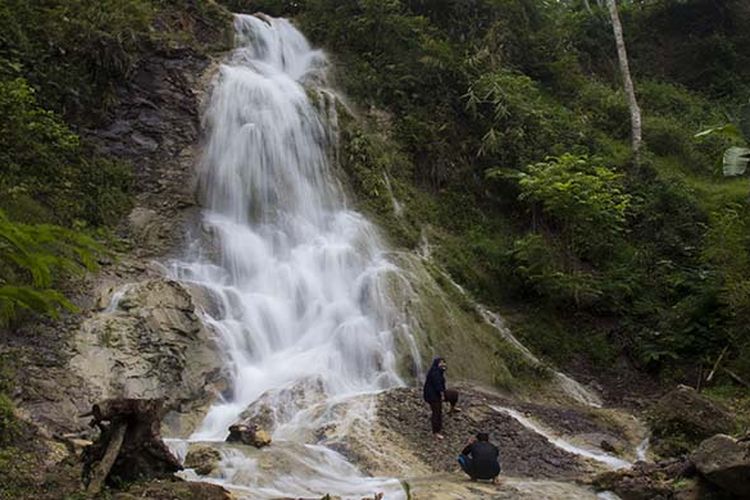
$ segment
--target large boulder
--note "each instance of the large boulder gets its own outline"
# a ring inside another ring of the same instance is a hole
[[[674,459],[656,463],[637,462],[632,468],[614,471],[608,471],[600,474],[593,479],[594,486],[599,490],[613,491],[620,498],[624,500],[637,500],[670,499],[674,497],[676,492],[676,481],[694,476],[694,470],[691,464],[685,459]]]
[[[726,491],[742,498],[750,498],[750,440],[739,441],[729,436],[720,434],[703,441],[697,449],[690,455],[690,459],[695,465],[697,469],[707,480]]]
[[[175,434],[189,434],[193,425],[189,415],[198,413],[215,398],[222,385],[222,359],[214,340],[214,334],[203,325],[197,313],[198,308],[188,289],[178,282],[163,278],[154,278],[139,282],[109,287],[101,294],[109,297],[109,301],[102,299],[98,301],[101,309],[84,320],[74,337],[75,354],[70,361],[70,365],[96,399],[119,398],[153,398],[164,399],[168,408],[185,417],[166,416],[165,422]]]
[[[728,411],[716,403],[701,395],[691,387],[680,385],[674,390],[664,395],[653,407],[651,411],[651,423],[654,440],[654,452],[664,456],[675,456],[687,453],[705,439],[716,434],[729,432],[733,429],[734,423],[732,416]]]
[[[241,413],[240,422],[253,424],[261,428],[272,432],[279,425],[289,421],[302,410],[309,409],[325,401],[325,390],[322,379],[317,376],[304,379],[284,387],[271,389],[265,392]]]

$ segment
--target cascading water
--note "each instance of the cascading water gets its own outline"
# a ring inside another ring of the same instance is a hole
[[[384,258],[383,248],[372,225],[356,212],[348,210],[329,163],[330,128],[310,98],[322,89],[326,63],[324,53],[311,49],[304,37],[286,20],[239,15],[235,19],[237,48],[222,67],[205,115],[206,145],[200,181],[206,207],[203,224],[211,246],[172,267],[175,277],[206,289],[215,304],[204,318],[216,331],[225,353],[231,386],[224,399],[213,406],[191,441],[217,441],[225,439],[228,427],[254,402],[262,398],[275,413],[275,452],[295,457],[304,467],[317,471],[316,477],[337,476],[336,480],[302,488],[279,467],[279,478],[254,491],[254,496],[321,493],[353,494],[372,493],[371,483],[341,479],[356,477],[356,471],[337,454],[320,446],[294,445],[312,430],[335,418],[337,425],[347,418],[330,409],[355,396],[402,384],[397,374],[392,327],[396,318],[384,292],[383,279],[397,269]],[[226,481],[237,483],[237,469],[253,470],[254,465],[235,453],[225,453]],[[349,414],[363,405],[352,405]]]

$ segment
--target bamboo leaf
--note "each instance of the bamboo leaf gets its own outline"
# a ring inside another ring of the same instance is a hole
[[[743,135],[739,127],[733,123],[728,123],[723,125],[715,127],[710,128],[702,131],[694,135],[694,138],[700,138],[708,136],[714,134],[718,134],[733,140],[743,140]]]

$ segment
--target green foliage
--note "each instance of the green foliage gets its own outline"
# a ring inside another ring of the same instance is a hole
[[[96,2],[88,0],[55,0],[40,2],[29,0],[3,0],[0,10],[0,29],[3,49],[0,55],[14,71],[11,76],[24,75],[33,85],[42,90],[43,102],[62,112],[81,111],[88,106],[101,110],[101,98],[112,99],[113,84],[126,76],[136,62],[135,56],[146,39],[155,11],[149,0],[104,0]]]
[[[75,310],[74,306],[58,291],[53,288],[55,278],[80,272],[84,269],[92,269],[96,266],[94,255],[101,251],[101,247],[88,236],[56,226],[46,224],[32,225],[13,223],[0,210],[0,325],[5,325],[17,316],[21,309],[57,317],[59,309]]]
[[[9,398],[4,394],[0,392],[0,449],[6,446],[16,437],[17,427],[13,405]]]
[[[44,107],[56,111],[66,117],[74,116],[77,121],[89,122],[100,116],[115,99],[115,87],[128,77],[143,57],[156,48],[185,45],[200,49],[222,49],[228,46],[227,36],[219,34],[228,31],[230,20],[227,12],[208,0],[1,0],[0,5],[0,77],[11,79],[23,75],[38,92]],[[225,42],[216,46],[202,42],[207,38],[213,38]],[[205,33],[213,33],[212,37],[206,37]]]
[[[56,114],[39,106],[34,91],[23,78],[0,82],[0,179],[1,207],[18,217],[35,222],[50,220],[67,225],[78,219],[90,225],[115,223],[129,204],[130,172],[124,165],[113,161],[89,157],[81,147],[79,139]]]
[[[735,141],[739,141],[750,146],[750,104],[746,104],[739,107],[737,112],[737,116],[734,121],[720,126],[710,128],[695,134],[694,138],[703,138],[717,134]],[[723,156],[723,171],[725,176],[737,176],[745,173],[750,162],[750,147],[733,146],[726,149]]]
[[[347,125],[342,144],[342,162],[362,203],[400,244],[415,246],[427,226],[433,254],[458,281],[480,298],[497,306],[528,311],[540,318],[525,339],[546,353],[558,342],[605,365],[618,348],[648,368],[675,367],[713,356],[729,342],[737,354],[747,353],[750,342],[739,326],[744,317],[745,283],[721,255],[718,231],[727,224],[716,216],[729,202],[739,203],[743,214],[747,204],[741,185],[717,178],[720,153],[733,143],[716,134],[692,141],[695,132],[724,120],[714,96],[735,107],[747,76],[748,34],[735,23],[748,17],[739,0],[728,1],[719,9],[705,0],[662,0],[631,4],[622,11],[644,117],[644,137],[648,149],[638,173],[630,168],[628,108],[620,85],[610,25],[605,12],[595,8],[593,14],[569,3],[504,0],[480,0],[476,2],[311,0],[254,2],[252,7],[269,5],[276,14],[294,14],[304,31],[333,54],[340,69],[336,79],[370,121],[355,131]],[[748,258],[750,242],[739,238],[730,248],[741,262]],[[686,43],[684,26],[703,27]],[[396,217],[386,179],[403,213]],[[582,337],[580,324],[590,325]]]
[[[591,257],[596,253],[608,250],[617,238],[623,233],[626,219],[626,212],[630,202],[630,195],[623,192],[622,175],[606,167],[595,165],[587,157],[566,154],[558,158],[548,158],[548,161],[531,165],[517,177],[521,192],[519,199],[541,207],[541,212],[544,216],[557,222],[562,237],[568,242],[570,250],[581,257]]]
[[[636,73],[674,82],[713,97],[730,98],[747,92],[750,73],[750,36],[746,28],[750,22],[750,13],[744,0],[728,0],[718,4],[709,0],[660,0],[645,3],[639,8],[629,8],[623,20],[625,32],[629,35],[629,50]],[[687,32],[694,36],[686,36]]]
[[[481,122],[486,124],[487,130],[483,135],[479,155],[491,155],[500,165],[509,166],[521,164],[538,158],[543,151],[550,151],[555,143],[569,144],[575,142],[575,137],[565,133],[564,123],[570,125],[577,117],[543,94],[538,84],[527,76],[506,71],[501,71],[482,75],[470,85],[466,98],[466,104],[470,112]],[[571,127],[567,129],[574,133],[576,128]]]
[[[540,234],[530,234],[516,240],[512,255],[515,266],[515,271],[527,286],[556,306],[574,305],[578,307],[591,307],[600,299],[603,293],[596,277],[589,272],[568,265],[564,262],[563,249],[559,248],[553,249],[556,242],[547,240]]]

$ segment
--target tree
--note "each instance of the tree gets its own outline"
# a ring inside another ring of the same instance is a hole
[[[618,58],[623,80],[623,84],[627,99],[631,117],[631,128],[632,148],[634,157],[635,165],[638,166],[640,162],[640,151],[642,140],[642,123],[641,112],[638,104],[630,71],[623,31],[618,11],[616,0],[608,0],[608,6],[617,48]]]

